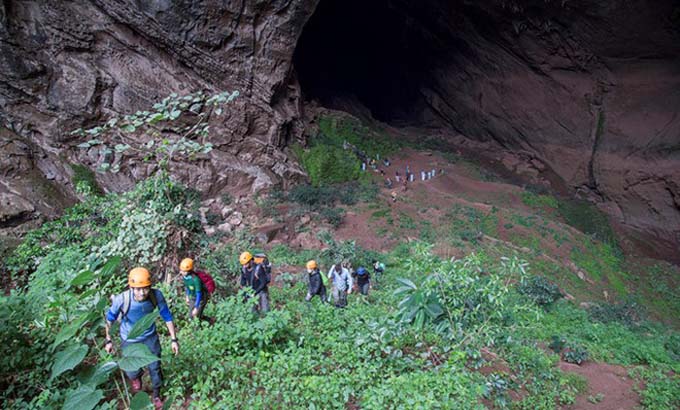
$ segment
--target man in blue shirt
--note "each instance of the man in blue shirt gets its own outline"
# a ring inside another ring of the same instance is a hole
[[[128,336],[135,323],[158,307],[161,317],[165,322],[171,337],[171,349],[176,356],[179,352],[179,347],[171,313],[162,294],[159,290],[151,288],[151,275],[147,269],[139,267],[131,270],[128,277],[129,290],[114,296],[112,305],[106,313],[106,324],[105,329],[106,339],[105,350],[111,354],[115,351],[110,335],[111,323],[121,317],[120,332],[122,349],[131,344],[142,343],[146,345],[152,353],[160,358],[161,354],[161,346],[155,323],[153,324],[140,335],[131,339]],[[162,383],[160,360],[150,364],[148,367],[153,387],[153,400],[156,408],[162,408],[163,404],[160,394],[160,390]],[[125,373],[130,380],[133,392],[142,390],[141,376],[144,369],[138,369],[134,371]]]

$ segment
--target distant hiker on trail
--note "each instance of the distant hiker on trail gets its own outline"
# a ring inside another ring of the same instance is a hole
[[[265,270],[266,265],[255,263],[254,259],[251,253],[246,251],[241,254],[239,259],[242,269],[242,271],[240,283],[242,287],[250,286],[253,290],[255,295],[258,299],[257,305],[253,307],[253,311],[259,311],[261,313],[265,313],[269,311],[268,285],[270,280],[270,277]]]
[[[328,273],[328,277],[332,282],[332,292],[334,303],[336,307],[344,308],[347,304],[347,295],[350,294],[353,286],[353,281],[347,268],[342,267],[340,263],[337,263],[331,267]]]
[[[387,179],[386,177],[385,186],[389,189],[391,189],[393,187],[393,183],[391,179],[388,177]]]
[[[186,258],[181,261],[179,267],[180,273],[182,276],[185,289],[185,300],[188,306],[190,319],[198,318],[200,320],[205,320],[211,324],[214,323],[214,318],[203,317],[203,312],[207,303],[210,298],[211,291],[214,291],[214,282],[211,276],[204,272],[194,271],[194,261],[190,258]]]
[[[353,276],[356,278],[356,282],[360,292],[363,295],[368,295],[370,287],[370,275],[367,269],[362,266],[356,270]]]
[[[153,323],[140,335],[131,339],[127,337],[134,326],[140,319],[158,308],[161,317],[165,322],[171,338],[171,349],[176,356],[179,352],[179,345],[177,339],[172,315],[161,292],[156,289],[151,288],[151,276],[149,271],[142,267],[132,269],[129,273],[128,278],[129,290],[113,297],[113,302],[106,315],[105,333],[106,337],[105,350],[109,353],[115,352],[110,333],[111,324],[121,316],[120,333],[122,350],[131,345],[138,344],[143,344],[147,346],[152,354],[160,358],[148,366],[153,388],[153,402],[156,409],[161,409],[164,405],[160,395],[160,389],[162,385],[162,376],[160,359],[161,353],[161,346],[155,323]],[[125,372],[130,381],[133,393],[142,390],[142,368],[135,371]]]
[[[395,179],[397,183],[401,182],[401,174],[400,176],[399,171],[396,171],[395,174]]]
[[[372,262],[373,267],[376,277],[384,273],[385,267],[385,265],[377,260],[373,259]]]
[[[392,190],[391,195],[392,202],[396,202],[397,200],[397,192]]]
[[[314,296],[318,295],[323,303],[327,302],[326,288],[323,282],[323,279],[317,264],[316,260],[309,260],[306,265],[307,272],[309,276],[308,287],[308,292],[305,298],[306,301],[311,301]]]

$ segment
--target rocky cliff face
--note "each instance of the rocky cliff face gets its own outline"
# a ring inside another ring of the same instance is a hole
[[[287,159],[285,147],[302,137],[303,94],[330,106],[357,101],[375,117],[393,124],[427,127],[456,142],[461,135],[493,150],[512,152],[540,173],[551,173],[553,183],[593,198],[627,230],[672,257],[680,241],[680,5],[675,0],[561,0],[407,1],[399,0],[173,1],[92,0],[88,2],[9,1],[0,2],[0,60],[1,150],[0,223],[13,224],[38,211],[48,214],[74,199],[69,162],[95,166],[99,154],[73,148],[80,142],[68,133],[75,128],[92,125],[115,113],[127,113],[146,108],[172,92],[239,90],[240,94],[212,141],[216,148],[206,160],[176,166],[175,173],[207,194],[264,187],[303,178],[300,168]],[[151,166],[141,166],[99,179],[106,190],[122,189],[149,173]]]
[[[562,187],[594,200],[628,233],[668,257],[677,256],[680,232],[680,1],[576,1],[441,1],[411,2],[395,0],[374,1],[369,7],[359,1],[321,2],[300,40],[295,60],[304,92],[328,105],[347,107],[358,101],[382,120],[403,125],[420,125],[452,141],[461,141],[457,133],[476,141],[478,146],[502,159],[511,152],[515,159],[504,162],[517,171],[528,168],[535,174],[549,174],[554,189]],[[354,17],[356,9],[366,13]],[[349,29],[345,21],[355,21]]]
[[[300,167],[289,161],[283,149],[302,134],[298,123],[300,97],[291,63],[294,47],[305,22],[314,10],[316,1],[96,1],[0,1],[0,107],[2,160],[0,164],[3,180],[0,189],[0,224],[15,224],[38,212],[52,216],[65,204],[73,201],[72,170],[69,164],[81,164],[94,168],[101,160],[99,151],[74,148],[83,140],[69,134],[74,129],[99,124],[110,116],[144,110],[171,93],[186,94],[201,90],[209,92],[238,89],[240,96],[228,109],[227,117],[211,140],[215,148],[207,159],[200,161],[174,165],[174,172],[188,184],[207,194],[217,195],[224,191],[247,191],[298,180],[304,177]],[[122,190],[152,171],[154,164],[144,164],[141,158],[129,158],[137,166],[115,174],[98,175],[99,183],[107,190]]]

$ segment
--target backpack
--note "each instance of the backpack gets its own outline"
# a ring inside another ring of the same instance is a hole
[[[263,253],[259,253],[254,255],[254,261],[256,264],[261,266],[265,274],[265,280],[268,285],[271,281],[271,268],[272,266],[268,259],[267,255]]]
[[[194,273],[199,277],[204,286],[204,287],[211,296],[214,291],[215,291],[216,287],[213,277],[209,274],[205,272],[201,271],[195,271]]]
[[[130,307],[132,298],[132,289],[128,289],[127,291],[123,292],[123,304],[120,311],[118,319],[122,319],[122,318],[126,317],[129,312]],[[155,293],[155,289],[152,288],[149,293],[149,299],[153,305],[154,309],[158,306]]]

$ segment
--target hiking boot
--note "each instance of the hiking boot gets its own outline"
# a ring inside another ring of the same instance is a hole
[[[135,379],[131,379],[131,389],[133,393],[136,393],[142,390],[142,382],[141,378],[137,378]]]
[[[153,402],[155,410],[162,410],[163,408],[163,404],[164,404],[161,398],[159,397],[154,397],[153,400]]]

